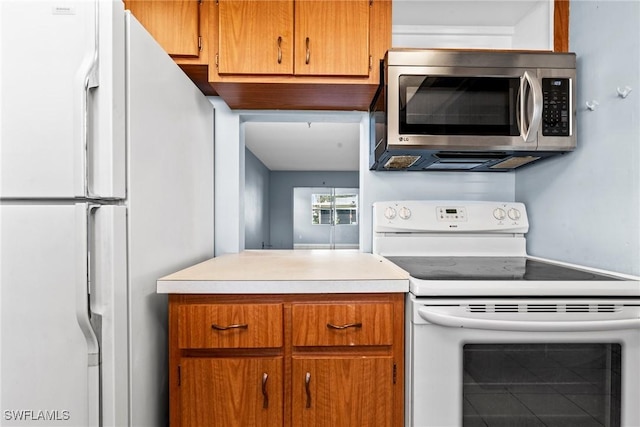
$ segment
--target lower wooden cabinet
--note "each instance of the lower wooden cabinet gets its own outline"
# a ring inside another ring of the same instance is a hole
[[[169,301],[170,416],[171,427],[250,427],[254,426],[403,427],[404,382],[404,294],[323,294],[318,295],[171,295]]]
[[[283,365],[282,357],[269,357],[265,358],[251,357],[219,358],[205,357],[187,358],[180,360],[180,375],[181,425],[185,427],[220,426],[261,426],[266,427],[283,425],[283,389],[282,385]]]
[[[333,356],[323,358],[313,357],[293,358],[293,426],[327,426],[391,427],[393,418],[393,391],[392,384],[393,360],[391,356],[373,357],[340,357]]]

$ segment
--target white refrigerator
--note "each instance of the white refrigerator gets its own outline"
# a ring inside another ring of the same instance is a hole
[[[0,0],[0,426],[167,426],[168,422],[167,297],[155,293],[157,278],[213,256],[213,130],[214,108],[119,1],[22,1]]]

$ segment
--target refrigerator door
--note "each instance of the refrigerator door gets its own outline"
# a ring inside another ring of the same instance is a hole
[[[88,205],[82,203],[65,205],[26,204],[0,205],[0,302],[0,375],[2,379],[0,388],[1,426],[57,425],[62,426],[97,426],[99,418],[99,344],[90,322],[87,271],[88,262],[87,241]]]
[[[168,421],[167,297],[156,293],[156,279],[213,256],[214,189],[213,184],[213,106],[133,17],[127,13],[127,97],[128,185],[129,315],[130,321],[131,425],[137,427],[166,425]]]
[[[125,196],[124,99],[124,35],[123,4],[118,1],[68,1],[64,2],[0,0],[0,104],[0,198],[121,198]]]

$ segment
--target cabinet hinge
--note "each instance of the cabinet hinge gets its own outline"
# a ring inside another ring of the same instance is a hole
[[[220,54],[216,53],[215,58],[215,63],[217,69],[219,65],[219,55]]]
[[[396,384],[397,382],[397,366],[395,362],[393,365],[393,384]]]
[[[199,51],[202,51],[202,37],[200,36],[198,36],[198,47]]]
[[[373,68],[373,58],[371,54],[369,57],[369,70],[370,72]]]
[[[199,5],[202,5],[203,1],[204,0],[198,0]]]
[[[182,366],[178,365],[177,370],[178,386],[181,386],[181,367]],[[394,382],[395,384],[395,379]]]
[[[372,7],[373,5],[373,0],[369,0],[369,6]]]

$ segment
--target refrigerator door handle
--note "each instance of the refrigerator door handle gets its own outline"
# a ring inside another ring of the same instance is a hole
[[[84,58],[77,72],[76,77],[79,93],[79,99],[77,113],[78,145],[78,157],[76,167],[76,194],[82,197],[89,198],[97,198],[91,193],[89,175],[90,151],[89,139],[90,129],[89,120],[90,111],[89,104],[90,90],[99,86],[99,66],[98,62],[99,54],[99,48],[98,44],[99,36],[99,8],[97,2],[95,6],[94,27],[94,47]]]
[[[95,248],[95,215],[100,206],[96,204],[89,204],[87,211],[87,286],[86,290],[87,294],[87,311],[91,327],[98,344],[97,365],[101,363],[100,356],[100,351],[99,344],[101,343],[102,327],[102,315],[94,311],[93,308],[96,299],[98,299],[98,292],[96,288],[97,282],[95,279],[95,270],[94,266],[96,253]]]
[[[93,328],[90,314],[89,275],[90,256],[89,249],[89,218],[98,207],[79,202],[76,206],[76,222],[77,226],[76,237],[77,258],[76,283],[76,319],[85,339],[87,347],[87,391],[89,426],[99,426],[100,422],[100,346],[98,338]]]

